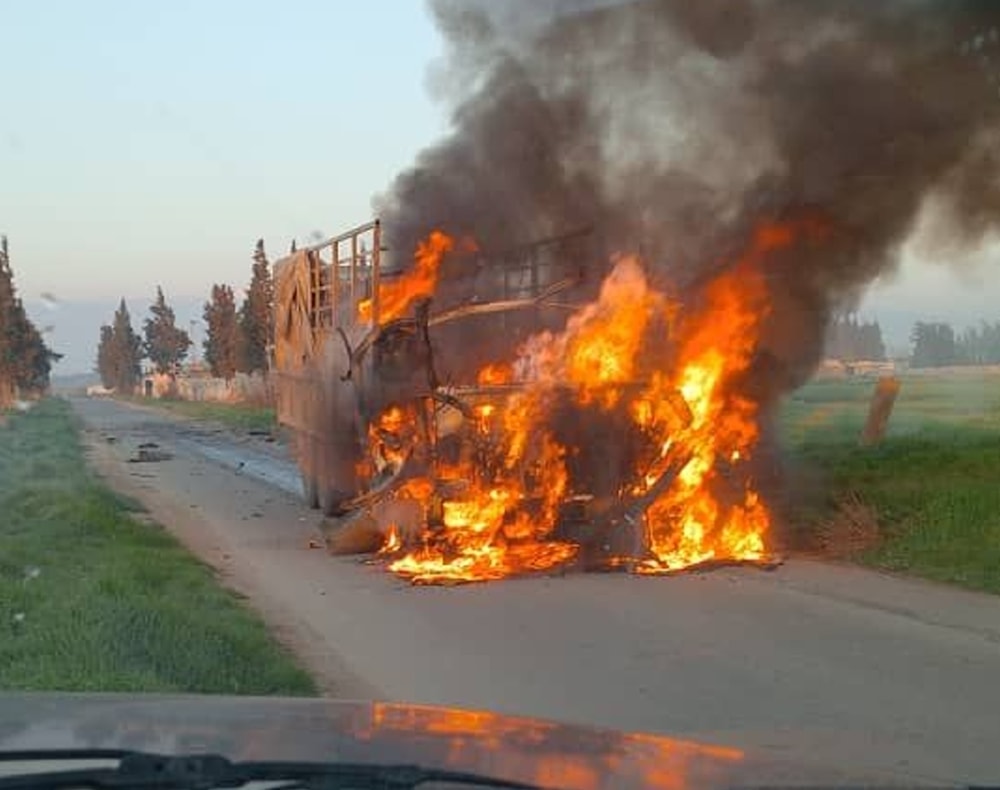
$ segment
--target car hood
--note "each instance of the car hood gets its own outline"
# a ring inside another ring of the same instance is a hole
[[[858,777],[770,760],[737,749],[654,735],[566,725],[549,721],[450,708],[386,703],[359,703],[321,699],[95,694],[0,694],[0,750],[55,748],[125,748],[169,754],[210,751],[237,760],[287,760],[401,763],[468,771],[559,788],[716,787],[765,782],[791,784],[859,781]]]

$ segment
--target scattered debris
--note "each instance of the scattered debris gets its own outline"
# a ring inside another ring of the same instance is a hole
[[[339,519],[326,519],[321,523],[320,528],[324,535],[328,552],[333,555],[351,555],[376,553],[384,543],[384,536],[377,522],[368,510],[363,510],[350,516]]]
[[[128,459],[128,463],[156,463],[170,460],[174,457],[172,454],[162,450],[149,448],[140,446],[137,455]]]

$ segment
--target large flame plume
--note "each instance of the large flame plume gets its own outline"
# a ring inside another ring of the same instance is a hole
[[[389,321],[401,317],[415,300],[433,294],[437,284],[440,265],[444,256],[454,248],[455,242],[453,238],[439,230],[435,230],[419,243],[414,258],[414,265],[401,278],[380,283],[379,294],[380,321]],[[364,322],[372,321],[372,299],[361,300],[358,304],[358,318]]]
[[[482,365],[477,376],[480,387],[466,393],[474,405],[466,423],[467,439],[457,459],[439,459],[425,475],[409,479],[394,496],[421,506],[420,528],[407,539],[395,523],[384,525],[390,570],[421,583],[480,581],[568,566],[579,558],[581,543],[564,529],[572,505],[582,503],[587,519],[608,532],[633,530],[638,543],[628,556],[609,556],[606,563],[646,574],[673,572],[712,561],[762,561],[768,557],[772,515],[754,480],[752,461],[760,434],[758,404],[743,391],[742,382],[755,360],[763,325],[772,307],[767,267],[775,254],[787,253],[802,242],[821,240],[827,232],[820,222],[761,223],[742,254],[686,303],[649,280],[648,268],[636,255],[617,256],[594,301],[574,311],[560,332],[539,332],[524,342],[512,359]],[[373,423],[374,436],[414,435],[419,429],[419,406],[394,403]],[[607,447],[595,447],[584,425],[605,423],[615,428]],[[404,464],[402,455],[393,459],[379,440],[380,463]],[[625,464],[602,469],[601,455],[625,460]],[[602,491],[598,480],[610,476],[614,483]]]

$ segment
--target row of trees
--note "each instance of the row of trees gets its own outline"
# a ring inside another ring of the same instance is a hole
[[[854,314],[834,317],[828,329],[827,342],[827,355],[848,362],[863,360],[880,361],[886,359],[886,349],[878,322],[859,322]]]
[[[934,322],[916,322],[910,334],[912,346],[911,366],[919,368],[955,365],[971,365],[1000,364],[1000,322],[991,323],[983,322],[977,327],[971,327],[959,333],[948,323]],[[828,329],[826,351],[828,356],[848,362],[863,360],[881,361],[886,358],[886,349],[878,321],[868,322],[859,321],[853,314],[834,317]]]
[[[960,360],[967,364],[1000,364],[1000,321],[991,324],[984,321],[979,326],[966,329],[956,340],[957,354]]]
[[[1000,322],[991,323],[983,322],[977,327],[969,328],[958,334],[950,324],[937,322],[917,322],[911,333],[913,348],[911,363],[912,367],[937,367],[967,364],[979,365],[988,364],[1000,364]]]
[[[268,344],[273,332],[274,292],[270,268],[264,249],[263,240],[258,240],[253,256],[251,279],[242,305],[237,309],[232,287],[224,284],[213,284],[210,300],[204,305],[203,316],[208,330],[204,346],[205,358],[215,376],[230,379],[238,371],[244,372],[265,371],[268,366]]]
[[[242,305],[237,309],[233,289],[227,285],[215,284],[203,312],[208,332],[203,343],[205,359],[213,375],[230,379],[238,371],[250,373],[267,370],[267,350],[273,324],[273,283],[262,240],[258,240],[254,253],[251,280]],[[193,345],[189,333],[177,327],[175,312],[167,303],[161,287],[157,287],[157,294],[144,325],[141,339],[133,330],[126,302],[122,299],[111,324],[102,326],[97,357],[97,370],[105,386],[121,392],[132,392],[140,379],[142,359],[148,359],[156,373],[175,375]]]
[[[141,361],[144,356],[143,343],[132,327],[130,314],[123,298],[114,315],[112,324],[101,326],[97,357],[97,370],[105,387],[115,389],[119,392],[132,392],[141,378]],[[158,288],[158,294],[162,295],[162,290]]]
[[[30,394],[43,392],[48,387],[52,364],[62,357],[48,348],[41,333],[28,317],[15,286],[7,237],[0,235],[0,407],[8,406],[16,394]]]

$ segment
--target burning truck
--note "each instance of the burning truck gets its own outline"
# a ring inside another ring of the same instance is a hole
[[[390,570],[419,584],[490,580],[518,574],[592,568],[656,575],[719,562],[770,563],[772,515],[755,481],[754,455],[760,432],[757,405],[742,382],[758,357],[759,333],[772,299],[764,267],[770,257],[815,239],[823,230],[814,222],[761,223],[742,251],[682,302],[668,283],[655,281],[640,256],[606,250],[597,232],[584,230],[498,251],[482,250],[474,240],[434,229],[403,262],[391,261],[378,220],[284,258],[274,266],[277,308],[274,344],[279,420],[292,429],[306,498],[339,525],[367,521],[381,534],[379,553]]]
[[[775,416],[782,398],[809,379],[821,358],[828,319],[894,266],[909,243],[970,253],[995,236],[1000,211],[997,70],[1000,24],[996,2],[895,0],[873,3],[699,0],[574,0],[518,4],[516,15],[494,1],[430,0],[429,7],[446,43],[446,57],[432,82],[451,110],[449,132],[418,155],[374,202],[381,218],[278,263],[276,348],[281,420],[293,427],[307,495],[338,523],[373,526],[390,570],[419,582],[486,580],[521,573],[596,567],[656,575],[719,561],[765,562],[778,546],[775,526],[792,488],[780,486]]]

